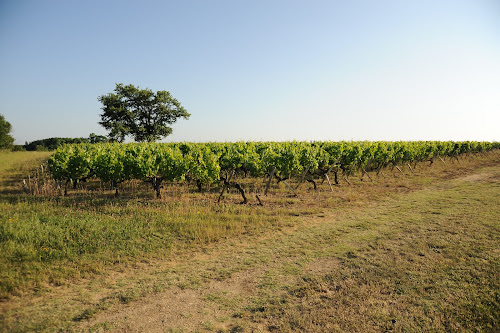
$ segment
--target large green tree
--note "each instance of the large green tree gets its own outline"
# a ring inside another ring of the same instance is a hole
[[[0,113],[0,149],[8,148],[12,147],[14,142],[14,138],[10,135],[12,128],[11,124],[7,121],[6,121],[4,116]]]
[[[172,129],[169,125],[174,123],[180,118],[188,119],[190,115],[172,95],[167,91],[159,91],[155,93],[149,89],[141,89],[132,85],[116,84],[115,92],[100,96],[97,99],[103,104],[100,124],[109,131],[108,135],[111,140],[116,141],[123,142],[126,136],[131,136],[135,141],[142,142],[153,142],[167,136],[172,133]]]

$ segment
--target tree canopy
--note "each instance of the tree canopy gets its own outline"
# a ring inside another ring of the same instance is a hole
[[[28,151],[46,150],[51,151],[56,149],[60,146],[67,144],[91,143],[89,138],[67,138],[53,137],[55,138],[50,138],[32,141],[23,145],[23,148]]]
[[[187,120],[190,115],[172,95],[167,91],[159,91],[155,93],[149,89],[141,89],[132,85],[125,85],[121,84],[116,84],[115,92],[100,96],[97,99],[103,104],[100,124],[109,131],[109,140],[123,142],[126,136],[131,136],[135,141],[142,142],[153,142],[169,135],[172,133],[172,129],[169,125],[174,123],[181,117]]]
[[[89,135],[89,139],[88,139],[91,144],[99,143],[103,143],[108,141],[108,139],[106,136],[98,135],[94,133],[92,133]]]
[[[11,124],[7,121],[6,121],[4,116],[0,113],[0,149],[9,148],[13,147],[14,139],[10,134],[12,128]]]

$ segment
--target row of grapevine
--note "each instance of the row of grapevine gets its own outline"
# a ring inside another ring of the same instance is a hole
[[[425,161],[432,161],[438,157],[457,157],[464,154],[477,153],[500,148],[500,143],[462,141],[460,142],[421,141],[403,142],[297,142],[247,142],[225,143],[136,143],[122,144],[116,143],[68,145],[60,147],[49,160],[50,169],[55,179],[71,183],[75,186],[78,182],[91,178],[97,178],[114,186],[126,180],[139,179],[151,183],[159,198],[161,184],[166,181],[171,182],[188,180],[196,182],[200,190],[204,184],[216,183],[221,179],[228,179],[229,173],[237,171],[256,177],[270,175],[282,180],[303,175],[325,175],[334,166],[346,174],[359,171],[369,171],[378,170],[389,165],[394,166]]]
[[[108,143],[104,144],[91,144],[69,145],[60,147],[48,161],[50,169],[55,179],[66,182],[66,186],[71,182],[75,188],[79,182],[92,178],[98,178],[102,181],[111,183],[118,190],[116,185],[126,180],[139,179],[151,183],[157,194],[160,198],[160,189],[162,181],[181,181],[187,178],[195,180],[200,184],[205,183],[212,183],[218,180],[220,169],[217,156],[207,146],[186,144],[181,147],[173,145],[157,144],[129,144]]]

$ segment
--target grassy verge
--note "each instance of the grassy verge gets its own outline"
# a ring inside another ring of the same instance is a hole
[[[40,164],[44,162],[51,154],[50,152],[19,152],[1,151],[0,149],[0,180],[2,183],[2,189],[8,188],[11,185],[18,184],[23,177],[27,177],[30,172]]]
[[[5,298],[11,295],[19,295],[24,292],[43,289],[47,285],[60,285],[79,277],[87,277],[113,267],[136,261],[168,256],[177,251],[201,244],[211,243],[227,237],[232,237],[262,229],[280,227],[282,210],[270,211],[234,204],[215,205],[204,202],[174,202],[150,203],[146,205],[140,201],[122,201],[106,199],[83,200],[79,199],[37,200],[25,196],[16,202],[0,202],[0,234],[2,258],[0,260],[0,296]]]

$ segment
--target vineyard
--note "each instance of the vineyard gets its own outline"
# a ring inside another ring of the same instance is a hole
[[[419,141],[409,142],[345,142],[247,142],[225,143],[137,143],[121,144],[117,143],[65,145],[58,149],[48,161],[49,169],[54,179],[60,183],[66,196],[69,184],[75,187],[88,180],[97,179],[115,190],[115,195],[119,195],[119,185],[129,180],[139,180],[150,183],[158,198],[161,198],[161,187],[167,183],[179,183],[196,184],[199,191],[216,184],[222,184],[221,198],[226,189],[232,187],[237,189],[243,198],[243,204],[248,202],[244,187],[236,180],[251,177],[253,179],[264,178],[262,192],[266,194],[273,180],[284,184],[295,195],[294,189],[306,181],[312,184],[316,190],[318,181],[327,182],[330,188],[342,179],[349,183],[349,176],[357,174],[371,179],[370,173],[378,174],[387,167],[403,172],[404,167],[412,172],[417,164],[425,162],[432,164],[435,160],[458,159],[462,156],[481,153],[500,148],[500,143],[466,141],[462,142]],[[334,175],[332,181],[328,175]],[[293,180],[295,187],[291,186]]]
[[[54,152],[0,152],[0,270],[0,332],[49,331],[215,331],[226,332],[266,330],[273,331],[491,331],[498,326],[499,254],[500,147],[498,143],[472,142],[282,142],[119,144],[80,144],[63,146]]]

